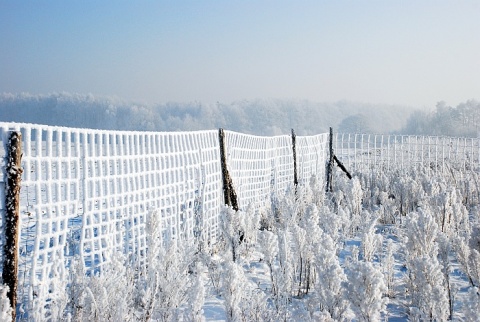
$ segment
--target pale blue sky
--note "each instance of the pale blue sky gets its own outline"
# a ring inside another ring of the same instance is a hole
[[[473,98],[480,99],[480,1],[386,1],[139,1],[0,1],[0,92],[43,94],[63,91],[117,97],[138,102],[155,103],[174,101],[228,102],[241,99],[272,98],[296,98],[324,102],[342,100],[432,107],[441,99],[452,105]]]

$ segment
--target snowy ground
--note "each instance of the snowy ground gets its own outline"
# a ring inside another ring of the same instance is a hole
[[[270,204],[253,207],[237,212],[227,208],[221,212],[222,242],[212,245],[201,239],[193,245],[184,245],[180,241],[163,244],[160,225],[153,212],[148,219],[148,253],[142,266],[120,253],[105,254],[112,259],[101,275],[87,276],[74,261],[69,264],[69,280],[53,280],[52,285],[44,285],[44,293],[27,304],[23,303],[17,308],[20,320],[123,321],[333,321],[423,321],[434,320],[477,321],[480,310],[480,229],[478,173],[452,170],[445,177],[428,168],[387,172],[370,169],[356,174],[353,180],[347,180],[341,172],[335,173],[334,191],[326,195],[315,179],[281,196],[273,196]]]

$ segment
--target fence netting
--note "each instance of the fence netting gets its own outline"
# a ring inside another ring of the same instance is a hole
[[[279,195],[285,192],[294,182],[293,142],[291,136],[262,137],[238,133],[229,131],[225,131],[229,171],[238,197],[239,207],[245,208],[252,204],[256,207],[269,204],[272,194]],[[318,176],[321,183],[325,176],[325,163],[327,152],[327,146],[328,134],[320,134],[320,135],[296,138],[297,175],[300,183],[305,183],[314,175]]]
[[[224,200],[218,131],[178,132],[158,133],[90,130],[15,123],[0,123],[1,155],[6,156],[5,141],[10,130],[22,132],[23,168],[20,203],[19,285],[17,295],[27,311],[32,303],[47,299],[50,285],[54,279],[66,279],[73,258],[78,258],[87,274],[98,272],[108,262],[113,252],[122,252],[141,266],[148,250],[146,231],[147,217],[153,214],[161,218],[163,240],[169,242],[181,239],[190,243],[215,244],[219,236],[219,217]],[[225,131],[227,165],[238,197],[240,208],[244,209],[250,205],[260,206],[268,201],[272,194],[282,193],[293,184],[294,169],[293,164],[292,141],[291,136],[261,137]],[[324,178],[327,134],[308,137],[297,137],[297,168],[299,180],[306,180],[315,174]],[[5,173],[1,171],[0,183],[2,194],[0,209],[5,213]],[[1,158],[1,167],[5,170],[5,159]]]
[[[385,169],[403,169],[415,166],[427,166],[435,172],[444,172],[450,168],[454,168],[465,171],[472,170],[479,171],[480,139],[476,138],[462,138],[431,136],[397,135],[353,134],[338,133],[334,135],[333,143],[335,154],[348,168],[357,171],[374,167],[381,167]]]
[[[121,252],[141,266],[148,250],[146,228],[149,214],[161,217],[163,241],[168,242],[181,240],[213,246],[219,238],[219,218],[224,199],[218,130],[190,132],[143,132],[106,131],[11,123],[0,123],[1,155],[6,156],[5,141],[10,130],[21,131],[23,149],[20,211],[19,280],[18,298],[28,306],[47,292],[53,279],[66,279],[72,258],[79,258],[86,273],[97,273],[108,261],[112,252]],[[335,155],[352,171],[379,166],[395,168],[424,163],[439,171],[452,164],[463,169],[479,170],[479,140],[458,138],[348,134],[336,134],[333,139]],[[273,195],[281,195],[294,183],[293,141],[291,136],[263,137],[225,131],[225,142],[227,165],[241,209],[268,205]],[[328,157],[328,133],[312,136],[296,136],[296,160],[298,181],[305,184],[314,174],[322,185],[325,180],[325,167]],[[5,209],[5,158],[0,158],[0,207],[3,224]]]
[[[96,272],[107,262],[114,251],[120,251],[141,263],[147,248],[145,227],[148,213],[153,211],[161,217],[164,240],[182,239],[193,242],[194,234],[201,234],[203,239],[214,243],[218,233],[218,218],[222,197],[221,175],[217,131],[165,133],[96,131],[22,124],[1,124],[3,142],[8,130],[19,130],[22,134],[23,148],[20,216],[21,226],[19,257],[19,298],[30,303],[45,289],[52,278],[65,278],[70,260],[75,256],[80,257],[86,272]]]

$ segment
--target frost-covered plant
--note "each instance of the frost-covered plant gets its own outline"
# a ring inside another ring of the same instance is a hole
[[[362,220],[361,216],[362,208],[362,203],[363,193],[359,178],[355,177],[351,180],[340,177],[334,188],[333,198],[334,200],[333,208],[334,212],[339,214],[344,220],[344,233],[345,237],[353,237],[361,226]]]
[[[357,261],[359,262],[351,262],[347,268],[347,282],[345,282],[345,296],[350,301],[351,307],[359,321],[380,321],[381,315],[382,312],[386,312],[386,307],[388,303],[388,299],[384,295],[387,291],[387,287],[384,280],[384,276],[381,271],[370,262]]]
[[[0,321],[8,321],[12,319],[12,309],[10,303],[10,301],[7,295],[9,289],[7,285],[0,284]]]
[[[389,238],[386,243],[386,247],[385,252],[381,262],[384,276],[385,276],[385,281],[387,288],[387,295],[391,298],[395,298],[395,272],[394,268],[395,262],[394,254],[395,248],[393,241]]]
[[[464,302],[464,309],[465,321],[475,321],[478,319],[480,310],[480,290],[476,287],[471,287],[468,292],[467,296]]]
[[[243,300],[247,300],[245,297],[245,289],[248,282],[244,274],[242,267],[231,261],[227,261],[224,266],[222,277],[222,295],[225,301],[224,302],[227,319],[229,321],[242,321],[242,311],[240,307]]]
[[[379,208],[380,220],[379,218],[380,223],[385,224],[395,224],[397,221],[399,212],[393,195],[385,191],[381,191],[378,196]]]
[[[338,213],[334,213],[329,207],[323,205],[320,209],[318,213],[318,225],[323,232],[328,235],[332,238],[336,247],[338,248],[340,243],[343,238],[345,232],[350,230],[349,222],[350,224],[349,216],[341,207],[338,211]]]
[[[297,225],[293,225],[290,230],[292,238],[293,248],[297,251],[291,253],[292,259],[293,268],[295,273],[294,280],[295,278],[294,289],[295,287],[294,295],[299,296],[303,295],[303,292],[308,292],[308,289],[304,290],[307,270],[306,266],[310,264],[309,259],[308,248],[306,238],[306,231],[302,228]]]
[[[195,275],[193,281],[189,290],[187,304],[187,309],[184,315],[185,321],[200,322],[205,322],[203,307],[205,300],[205,294],[206,292],[201,272],[202,270],[202,265],[198,262],[195,269]]]
[[[146,252],[145,261],[144,265],[139,268],[140,273],[137,277],[136,282],[136,287],[135,302],[141,315],[141,320],[147,321],[151,319],[159,319],[163,321],[172,321],[177,319],[180,315],[180,307],[186,304],[188,297],[188,290],[192,282],[192,277],[189,273],[189,267],[194,265],[193,254],[196,246],[186,244],[183,240],[163,240],[161,217],[158,212],[154,211],[148,214],[146,223],[147,241],[148,248]]]
[[[476,249],[472,249],[470,255],[469,259],[470,261],[469,268],[470,276],[474,286],[480,287],[480,252]]]
[[[85,276],[83,270],[78,269],[76,272],[81,275],[74,276],[73,284],[77,298],[71,299],[74,303],[72,321],[132,321],[134,312],[133,297],[134,282],[133,277],[133,270],[125,265],[125,261],[122,253],[115,253],[109,256],[109,261],[102,268],[101,272],[90,276]]]
[[[356,177],[354,177],[351,181],[348,187],[347,193],[348,203],[350,207],[350,211],[351,211],[353,215],[357,215],[357,216],[361,215],[363,194],[362,189],[360,182],[360,180]]]
[[[293,272],[293,264],[292,266],[293,251],[291,248],[292,243],[289,237],[288,231],[280,230],[278,232],[278,242],[279,246],[278,259],[279,268],[278,272],[279,282],[281,292],[285,298],[289,300],[291,296],[291,292],[293,288],[293,278],[292,280]]]
[[[404,171],[399,171],[397,180],[393,180],[393,191],[392,195],[394,196],[396,201],[399,205],[399,210],[402,215],[404,215],[415,210],[423,196],[423,189],[411,176],[407,176]]]
[[[258,238],[260,249],[263,254],[263,260],[269,269],[270,280],[271,284],[272,295],[275,299],[279,296],[279,292],[280,288],[278,281],[276,269],[277,269],[276,264],[278,252],[279,252],[278,239],[277,235],[272,232],[268,231],[261,231]]]
[[[47,279],[40,281],[35,285],[34,298],[28,313],[28,319],[36,321],[41,321],[46,319],[57,320],[63,319],[66,313],[65,311],[68,301],[67,286],[68,282],[63,273],[64,266],[63,257],[58,256],[55,252],[53,262]]]
[[[470,258],[471,250],[469,246],[468,242],[469,241],[462,237],[458,236],[452,239],[452,243],[454,251],[455,251],[456,257],[464,272],[467,276],[472,286],[475,284],[473,280],[474,276],[473,272],[470,267]]]
[[[452,270],[450,261],[450,257],[452,250],[451,242],[446,234],[440,233],[438,237],[439,250],[439,254],[438,258],[442,268],[442,272],[444,276],[444,286],[447,292],[449,308],[449,316],[451,320],[453,318],[454,304],[455,298],[457,291],[456,286],[451,281],[451,276]]]
[[[446,321],[449,315],[449,305],[447,292],[441,266],[435,256],[424,255],[419,257],[408,260],[407,264],[408,270],[407,285],[410,301],[410,307],[415,309],[411,310],[411,315],[422,320],[439,321]]]
[[[65,310],[67,306],[69,300],[67,290],[68,282],[66,278],[62,278],[62,271],[64,268],[64,261],[59,259],[55,261],[52,267],[50,283],[49,290],[49,307],[50,307],[48,319],[55,321],[62,320],[65,316]]]
[[[239,253],[247,257],[253,250],[257,240],[257,233],[260,228],[260,219],[264,210],[262,209],[255,209],[252,203],[245,212],[236,212],[237,219],[232,223],[238,223],[238,229],[240,233],[240,242],[238,247]]]
[[[366,261],[373,261],[375,254],[381,247],[383,239],[381,235],[376,233],[376,228],[377,218],[367,216],[368,212],[364,212],[366,218],[365,224],[362,228],[361,243],[363,258]]]
[[[338,321],[348,320],[352,317],[348,301],[344,299],[343,284],[346,280],[346,276],[341,266],[338,258],[336,254],[336,247],[332,238],[326,234],[321,234],[316,255],[314,258],[314,262],[317,279],[315,286],[315,292],[309,300],[309,305],[312,316],[316,316],[316,312],[322,312],[322,315],[327,316]]]
[[[235,211],[232,207],[223,207],[220,214],[220,225],[221,229],[222,237],[226,245],[226,249],[231,253],[231,257],[234,262],[236,261],[239,255],[238,249],[240,244],[240,237],[244,234],[241,230],[240,217],[245,215],[239,211]]]
[[[312,197],[312,203],[314,203],[319,209],[324,203],[324,188],[321,182],[315,174],[313,174],[310,178],[309,182],[309,186],[311,191]]]
[[[267,321],[277,321],[276,315],[268,306],[268,299],[264,292],[258,288],[251,287],[253,285],[249,285],[245,289],[244,299],[241,301],[240,306],[242,321],[262,322]]]
[[[438,226],[433,215],[427,207],[425,210],[419,207],[418,212],[410,213],[407,217],[405,223],[405,235],[406,239],[405,243],[409,258],[413,258],[426,255],[434,257],[438,253],[437,245],[435,241],[438,233]]]

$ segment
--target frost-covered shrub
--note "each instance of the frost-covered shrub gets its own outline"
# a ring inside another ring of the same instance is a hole
[[[408,255],[411,258],[427,255],[435,257],[438,251],[435,239],[437,238],[438,230],[438,226],[433,215],[428,208],[425,209],[419,208],[418,211],[408,214],[405,222],[405,235],[406,239],[405,244]]]
[[[278,236],[278,243],[279,247],[278,256],[278,266],[276,266],[273,272],[275,277],[277,286],[278,286],[277,293],[274,298],[276,309],[279,314],[285,314],[287,306],[290,301],[291,300],[294,280],[294,270],[292,260],[294,257],[290,239],[285,231],[279,229]]]
[[[25,316],[22,315],[18,318],[36,321],[42,321],[47,319],[54,320],[60,320],[65,318],[68,314],[67,310],[67,305],[69,301],[68,291],[67,293],[68,280],[63,276],[64,264],[63,259],[56,254],[50,271],[49,278],[43,281],[37,281],[34,290],[34,297],[28,308]]]
[[[49,293],[50,293],[49,300],[49,305],[50,309],[47,317],[53,321],[57,321],[63,319],[65,316],[65,310],[67,306],[69,300],[67,290],[68,283],[67,279],[61,277],[62,275],[61,271],[64,269],[64,265],[63,261],[58,260],[54,264],[52,268],[51,274],[52,279],[50,280]]]
[[[322,206],[318,212],[318,227],[326,234],[330,236],[333,240],[335,247],[338,249],[345,235],[345,232],[350,232],[350,221],[349,216],[341,207],[338,211],[338,213],[334,213],[330,208],[326,206]]]
[[[442,272],[444,276],[444,286],[446,290],[448,299],[449,307],[449,315],[450,319],[453,317],[455,297],[457,292],[456,284],[452,283],[451,280],[452,269],[450,260],[450,256],[452,252],[452,246],[450,240],[446,234],[440,233],[437,239],[439,247],[439,253],[438,257],[440,264],[442,268]]]
[[[186,321],[199,322],[204,322],[205,320],[203,308],[206,292],[201,272],[202,270],[202,265],[198,262],[195,269],[195,276],[189,290],[187,301],[187,308],[185,312],[184,317]]]
[[[10,305],[10,301],[8,297],[7,298],[8,289],[9,289],[7,285],[0,284],[0,321],[7,321],[11,320],[12,316],[12,309]]]
[[[326,234],[321,234],[316,255],[314,258],[314,262],[317,278],[314,295],[311,297],[309,305],[312,316],[316,316],[316,312],[321,312],[321,315],[326,316],[338,321],[347,320],[352,317],[352,313],[350,309],[349,303],[344,297],[343,284],[346,280],[346,276],[343,269],[340,264],[338,256],[336,254],[336,247],[332,238]]]
[[[223,207],[220,214],[220,221],[221,235],[226,247],[227,252],[229,252],[233,261],[237,261],[240,255],[239,249],[241,242],[245,237],[245,226],[248,221],[249,220],[245,220],[246,215],[247,214],[241,211],[236,211],[230,207]],[[251,237],[251,234],[247,235]]]
[[[162,239],[161,217],[158,212],[153,211],[147,217],[146,227],[147,235],[147,243],[148,247],[144,266],[139,268],[140,274],[136,277],[135,284],[136,288],[135,297],[135,302],[140,314],[142,320],[158,319],[162,321],[173,321],[178,320],[189,298],[188,293],[196,277],[194,273],[196,265],[194,256],[195,250],[195,245],[186,244],[183,240],[170,241]],[[200,304],[189,303],[195,307]]]
[[[382,272],[371,263],[369,262],[358,261],[350,263],[347,272],[348,281],[345,284],[345,296],[350,301],[351,307],[359,321],[380,321],[381,313],[386,311],[386,307],[388,303],[388,299],[384,295],[387,291],[387,289]]]
[[[228,261],[224,264],[222,288],[222,294],[225,300],[224,304],[228,321],[265,321],[270,315],[267,308],[266,302],[266,298],[260,290],[256,290],[254,286],[252,287],[251,283],[246,277],[244,273],[243,268],[236,263]]]
[[[386,243],[386,247],[384,256],[383,256],[381,261],[383,273],[385,277],[385,281],[387,288],[387,295],[391,298],[395,298],[395,285],[396,287],[395,278],[395,260],[394,256],[395,248],[393,241],[389,238]]]
[[[423,320],[434,320],[443,321],[447,319],[449,314],[449,308],[447,292],[444,286],[445,284],[444,277],[441,270],[441,266],[436,257],[425,255],[420,257],[410,259],[407,264],[408,270],[407,284],[410,300],[410,307],[416,308],[412,312]]]
[[[400,213],[394,198],[393,194],[390,194],[386,191],[380,191],[378,194],[378,212],[380,217],[379,222],[383,224],[395,224],[397,221]]]
[[[465,321],[475,321],[478,319],[480,310],[480,290],[476,287],[471,287],[468,292],[467,297],[464,303],[464,307]]]
[[[365,211],[364,214],[365,222],[362,228],[361,243],[363,258],[366,261],[373,261],[375,254],[381,247],[383,239],[381,235],[376,233],[376,227],[377,219],[373,216],[370,217],[368,212]]]
[[[258,230],[260,229],[260,219],[265,209],[255,209],[252,203],[245,212],[237,212],[236,216],[238,216],[238,229],[240,232],[240,237],[239,252],[241,255],[248,256],[254,249],[255,245],[257,241]]]
[[[73,311],[71,317],[73,321],[132,321],[134,312],[133,297],[134,284],[133,275],[133,270],[125,266],[124,258],[121,253],[115,253],[110,256],[110,261],[104,265],[101,272],[90,276],[86,276],[82,269],[77,269],[72,284],[75,291],[75,298],[71,298]],[[78,267],[82,264],[73,264]]]

